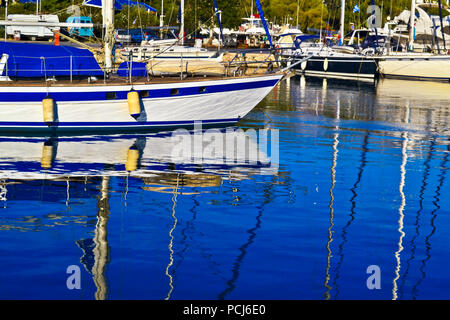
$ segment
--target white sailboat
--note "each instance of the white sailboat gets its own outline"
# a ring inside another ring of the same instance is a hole
[[[177,44],[178,39],[166,39],[164,40],[143,40],[140,46],[133,46],[125,47],[121,52],[122,57],[126,58],[131,56],[133,61],[138,62],[153,60],[181,60],[192,61],[210,59],[219,58],[220,56],[218,52],[208,50],[199,46],[190,47]]]
[[[214,58],[218,58],[219,56],[218,52],[214,51],[210,51],[197,45],[193,47],[187,46],[184,45],[185,34],[184,33],[184,16],[185,18],[184,9],[185,7],[184,0],[181,0],[180,7],[180,32],[178,38],[157,40],[143,40],[139,46],[129,46],[124,48],[121,53],[124,58],[131,56],[132,60],[138,62],[152,60],[179,60],[194,61]],[[160,28],[164,27],[163,14],[161,12],[160,21]],[[162,3],[162,9],[163,7],[163,1]]]
[[[89,60],[92,55],[87,50],[62,48],[58,50],[69,50],[66,57],[55,57],[58,47],[47,47],[50,56],[41,56],[41,52],[34,52],[36,60],[32,63],[24,56],[26,52],[32,55],[32,44],[12,43],[1,43],[0,75],[3,80],[0,84],[0,132],[22,133],[31,132],[42,134],[55,134],[67,132],[114,132],[170,129],[180,127],[192,127],[197,122],[202,122],[204,126],[224,126],[236,123],[254,108],[273,88],[283,77],[282,73],[245,77],[225,77],[209,79],[169,80],[151,80],[147,77],[119,79],[113,72],[114,22],[114,0],[103,1],[105,17],[104,66],[103,70]],[[84,69],[77,61],[88,61],[89,70]],[[26,81],[21,76],[34,76],[33,81]],[[41,49],[47,45],[36,45]],[[102,72],[106,76],[100,81]],[[79,55],[85,60],[77,60]],[[3,20],[2,25],[9,24]]]
[[[450,55],[446,54],[423,53],[411,52],[399,53],[395,52],[391,52],[388,54],[383,56],[379,63],[380,67],[380,72],[386,77],[425,80],[450,81]],[[411,4],[409,42],[410,49],[412,49],[414,41],[414,31],[416,19],[415,10],[416,12],[416,0],[412,0]]]
[[[294,69],[296,73],[309,76],[331,78],[359,80],[360,81],[374,81],[378,74],[378,63],[379,57],[375,55],[371,54],[354,53],[342,52],[344,47],[340,46],[334,47],[329,47],[322,45],[304,46],[306,47],[299,46],[292,54]],[[342,41],[344,38],[345,32],[344,28],[345,24],[345,0],[341,0],[340,40],[342,45]],[[308,61],[298,62],[309,57]]]

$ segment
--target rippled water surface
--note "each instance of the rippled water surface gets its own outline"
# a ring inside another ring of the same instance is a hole
[[[450,84],[406,81],[384,80],[375,85],[301,78],[292,78],[283,82],[250,114],[236,128],[205,133],[202,138],[213,136],[225,144],[242,139],[252,152],[247,156],[238,151],[231,155],[209,150],[206,142],[199,159],[184,156],[173,133],[126,136],[62,137],[58,139],[0,137],[0,298],[9,299],[449,299],[450,277],[447,266],[450,259],[450,183],[449,162]],[[81,289],[68,290],[68,266],[79,266],[81,274]],[[368,266],[380,267],[381,290],[368,290]],[[268,137],[267,146],[263,143],[264,131]]]

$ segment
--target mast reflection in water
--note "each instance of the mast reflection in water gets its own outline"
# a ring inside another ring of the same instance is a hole
[[[278,85],[261,105],[240,123],[241,130],[206,132],[200,149],[189,143],[192,153],[175,152],[177,140],[169,133],[130,136],[34,138],[0,137],[0,297],[4,299],[357,299],[423,299],[450,298],[446,289],[450,284],[446,266],[450,252],[448,248],[450,220],[449,184],[447,178],[450,150],[449,129],[450,84],[441,83],[383,80],[374,85],[307,78],[292,78]],[[279,131],[279,152],[276,165],[272,162],[273,151],[247,130],[265,128]],[[231,146],[229,139],[244,139],[247,150],[221,153],[211,148],[211,141],[222,141],[220,145]],[[81,268],[81,290],[68,290],[66,268],[74,264]],[[381,290],[368,290],[366,269],[372,265],[380,266]]]

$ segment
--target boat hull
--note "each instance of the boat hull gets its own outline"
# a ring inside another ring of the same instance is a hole
[[[34,132],[38,133],[93,132],[156,131],[180,127],[187,128],[193,127],[196,123],[201,122],[203,127],[232,125],[239,121],[265,97],[281,79],[282,75],[277,74],[262,77],[240,78],[217,80],[187,81],[170,83],[131,85],[55,86],[48,87],[38,86],[0,86],[0,132]],[[140,114],[134,117],[130,115],[128,104],[127,95],[132,90],[140,93]],[[55,105],[55,120],[50,123],[44,123],[43,99],[51,96]]]
[[[372,81],[378,76],[378,58],[366,56],[342,55],[331,56],[327,55],[322,56],[318,55],[314,55],[312,58],[294,67],[295,73],[311,76],[342,79],[351,79]],[[307,54],[296,56],[292,63],[307,58]]]
[[[419,55],[415,54],[406,54],[404,55],[394,55],[383,58],[380,62],[380,71],[384,77],[421,80],[450,81],[450,56]]]

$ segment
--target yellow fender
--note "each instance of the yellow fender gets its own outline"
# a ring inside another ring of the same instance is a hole
[[[53,99],[49,97],[47,97],[42,100],[43,112],[43,121],[48,125],[52,124],[55,120],[55,114],[54,110],[55,106],[55,103]]]
[[[41,167],[44,169],[49,169],[52,167],[53,157],[53,146],[44,145],[43,148],[41,162]]]
[[[126,171],[131,172],[136,171],[138,166],[138,162],[140,157],[140,153],[138,149],[132,148],[131,147],[128,151],[127,156],[127,161],[125,165],[125,167]]]
[[[134,118],[136,118],[140,116],[141,112],[141,103],[139,93],[135,91],[131,91],[127,94],[127,98],[129,110],[130,115]]]

